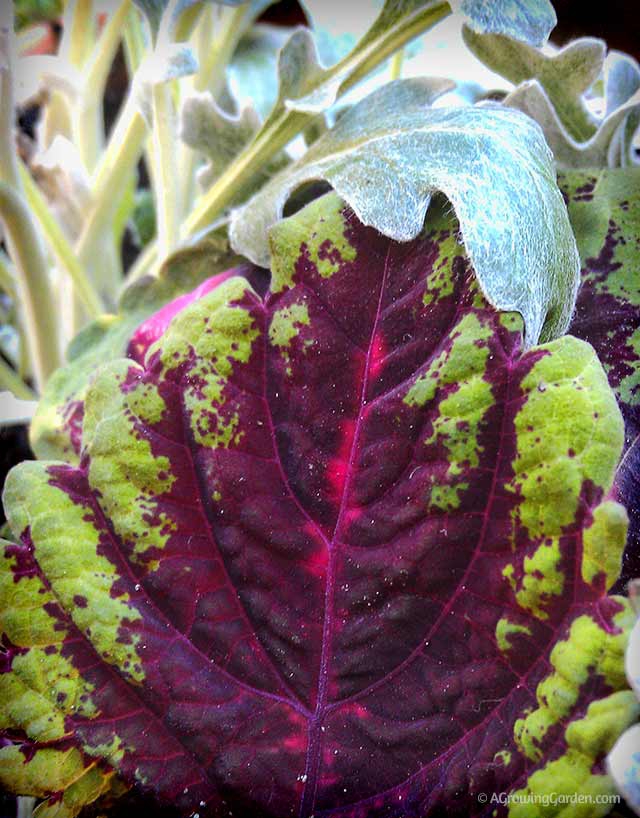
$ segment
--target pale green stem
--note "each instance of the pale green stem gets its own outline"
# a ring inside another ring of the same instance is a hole
[[[16,295],[15,277],[10,270],[9,261],[4,253],[0,253],[0,289],[3,291],[15,301]]]
[[[76,292],[82,300],[90,315],[96,317],[104,312],[104,308],[96,291],[77,259],[73,249],[65,237],[59,224],[52,214],[41,192],[26,168],[21,164],[20,171],[21,180],[23,184],[27,203],[53,253],[61,269],[68,274],[73,282]]]
[[[196,26],[204,4],[202,1],[191,5],[182,11],[175,26],[174,38],[176,42],[183,42],[188,40],[193,30]]]
[[[242,191],[273,155],[287,144],[314,116],[300,112],[285,110],[272,123],[271,127],[259,133],[255,139],[233,161],[200,200],[183,225],[183,237],[186,238],[205,229],[237,197],[242,196]]]
[[[19,190],[19,178],[15,145],[14,128],[15,107],[14,102],[12,72],[11,36],[8,30],[4,28],[0,31],[0,180]]]
[[[18,271],[18,291],[23,311],[26,328],[30,339],[35,378],[39,392],[51,374],[61,363],[55,311],[52,309],[53,299],[45,254],[39,237],[30,218],[29,211],[19,194],[5,183],[0,183],[0,216],[7,232],[9,251]]]
[[[402,75],[402,70],[404,61],[405,53],[404,49],[399,49],[393,56],[391,60],[390,73],[390,77],[392,81],[395,80],[400,79]]]
[[[125,58],[130,79],[134,79],[133,78],[144,58],[145,52],[145,42],[139,13],[136,8],[130,7],[125,24],[124,30]]]
[[[94,171],[103,148],[104,138],[102,116],[102,100],[110,68],[119,44],[130,7],[130,0],[123,0],[111,14],[89,58],[83,67],[83,89],[74,112],[74,139],[86,168],[90,173]]]
[[[47,263],[42,245],[21,195],[21,186],[14,140],[14,119],[15,113],[12,76],[12,26],[7,28],[3,17],[3,25],[0,31],[0,218],[4,223],[7,235],[7,247],[16,270],[15,286],[20,307],[22,337],[29,339],[24,348],[29,350],[31,366],[38,389],[43,386],[47,378],[60,363],[59,339],[55,317],[53,293],[49,279]]]
[[[60,135],[72,139],[72,117],[71,108],[66,95],[59,91],[52,90],[44,107],[41,121],[38,131],[38,144],[43,149],[49,148],[56,136]]]
[[[240,154],[200,200],[184,224],[183,236],[187,236],[205,229],[238,196],[267,161],[279,151],[312,120],[315,115],[291,110],[283,110],[277,118],[270,122]],[[346,76],[339,89],[338,97],[355,85],[394,52],[449,14],[449,3],[441,2],[413,15],[395,30],[373,42],[353,56],[348,55],[324,75],[319,84],[330,81],[331,77],[345,72]]]
[[[152,92],[153,126],[152,136],[154,167],[154,192],[159,252],[164,258],[176,247],[179,235],[179,223],[182,212],[176,162],[178,149],[177,128],[177,118],[170,83],[154,84]]]
[[[128,284],[151,272],[155,265],[158,259],[158,245],[156,241],[151,241],[139,255],[128,272],[126,282]]]
[[[247,7],[242,5],[232,9],[207,4],[202,13],[197,31],[197,49],[200,68],[193,80],[193,90],[200,92],[208,90],[216,100],[224,88],[226,68],[247,25]],[[180,169],[179,174],[182,181],[182,195],[185,210],[192,205],[196,194],[195,176],[197,153],[183,141],[181,145],[178,163]],[[217,31],[215,22],[219,24]]]
[[[95,18],[93,4],[93,0],[70,0],[66,9],[63,26],[63,36],[60,48],[60,54],[76,67],[80,68],[88,57],[95,38]]]
[[[29,796],[22,796],[17,798],[18,806],[18,813],[16,818],[32,818],[34,809],[36,804],[36,799]]]
[[[9,390],[17,398],[23,400],[36,400],[37,396],[10,365],[0,356],[0,391],[4,389]]]
[[[111,234],[113,216],[116,211],[130,175],[134,170],[142,150],[147,131],[147,125],[142,115],[138,110],[134,96],[130,95],[115,127],[108,144],[94,175],[92,190],[92,205],[76,247],[76,252],[80,265],[85,269],[93,269],[99,261],[100,248],[106,236]],[[107,300],[111,306],[115,299],[118,286],[115,275],[108,275],[108,271],[96,279],[101,296]]]

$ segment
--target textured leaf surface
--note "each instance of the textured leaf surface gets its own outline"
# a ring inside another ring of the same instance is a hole
[[[631,522],[621,585],[634,576],[640,576],[640,262],[640,167],[613,170],[576,171],[560,175],[560,184],[568,203],[568,209],[580,252],[582,267],[582,282],[575,313],[570,329],[571,333],[590,342],[596,350],[618,399],[625,422],[625,454],[616,481],[620,499],[627,506]]]
[[[494,311],[481,296],[450,215],[432,210],[426,232],[409,244],[397,244],[361,224],[333,193],[274,228],[272,286],[264,301],[243,278],[233,277],[183,308],[140,363],[124,359],[101,368],[87,393],[81,464],[24,463],[10,474],[4,500],[17,545],[4,548],[3,663],[0,716],[5,741],[0,757],[63,739],[116,770],[123,779],[188,813],[270,818],[325,816],[352,818],[496,814],[476,799],[479,792],[613,792],[602,763],[614,740],[638,716],[634,694],[626,689],[623,656],[631,615],[624,599],[605,596],[617,574],[626,525],[624,510],[606,497],[622,443],[622,420],[602,369],[590,346],[569,336],[522,353],[522,319]]]
[[[273,122],[284,107],[304,113],[319,113],[332,105],[340,94],[360,81],[376,66],[412,39],[432,27],[449,13],[451,5],[435,0],[386,0],[379,13],[364,32],[365,25],[372,19],[373,2],[361,14],[355,4],[338,25],[328,20],[328,5],[309,0],[305,5],[312,21],[318,24],[318,40],[307,30],[301,29],[293,35],[279,56],[279,98],[272,112]],[[546,0],[494,0],[490,4],[484,0],[463,0],[451,6],[462,13],[476,31],[508,35],[534,44],[544,41],[556,20],[552,5]]]
[[[593,38],[582,38],[574,41],[554,54],[548,55],[537,49],[502,35],[479,34],[466,27],[462,32],[465,43],[476,56],[491,69],[516,85],[535,78],[545,90],[559,118],[571,136],[581,142],[591,138],[596,130],[595,123],[584,102],[583,96],[598,78],[603,68],[606,49],[604,41]]]
[[[198,182],[206,189],[217,179],[227,166],[248,143],[259,129],[260,121],[257,112],[249,106],[236,115],[232,115],[223,110],[215,101],[209,92],[191,94],[183,103],[181,137],[190,147],[206,156],[207,162],[198,172]],[[252,189],[242,188],[242,196],[244,200],[253,190],[258,189],[274,174],[288,164],[290,158],[282,151],[260,167],[259,171],[253,177],[253,185]]]
[[[640,92],[636,94],[623,105],[609,114],[599,123],[595,134],[585,142],[578,142],[565,130],[547,93],[536,78],[522,83],[504,99],[504,104],[524,112],[539,124],[560,168],[569,169],[579,168],[584,169],[599,167],[619,167],[632,163],[631,151],[632,141],[628,134],[624,140],[628,152],[622,155],[619,135],[621,130],[635,132],[640,122]]]
[[[336,7],[321,0],[305,0],[303,6],[315,32],[319,53],[325,65],[333,65],[352,51],[362,38],[367,40],[373,26],[378,30],[396,25],[406,25],[412,14],[430,4],[421,0],[394,0],[386,2],[376,21],[377,6],[382,5],[372,0],[361,0],[336,12]],[[552,5],[546,0],[534,0],[530,2],[507,0],[461,0],[451,3],[453,10],[462,14],[478,32],[495,32],[534,44],[543,44],[556,23],[556,17]]]
[[[451,6],[465,15],[469,24],[476,32],[491,34],[504,35],[534,46],[543,46],[557,21],[556,15],[551,3],[547,0],[496,0],[456,0]]]
[[[617,741],[607,759],[607,766],[619,790],[623,795],[628,805],[634,810],[636,814],[640,816],[640,724],[634,724]],[[625,661],[627,677],[632,688],[640,700],[640,615],[630,634]],[[630,596],[634,593],[632,588]]]
[[[56,372],[48,382],[31,427],[31,445],[38,457],[75,461],[79,453],[84,396],[89,382],[99,365],[125,355],[133,332],[138,325],[174,298],[188,292],[213,275],[241,261],[230,249],[226,240],[217,237],[185,251],[175,254],[163,268],[158,278],[145,278],[128,288],[122,296],[118,315],[103,315],[79,334],[71,344],[68,353],[69,363]]]
[[[554,163],[538,127],[527,118],[502,108],[432,109],[428,107],[445,87],[440,80],[407,80],[387,84],[345,113],[331,131],[317,140],[300,160],[279,174],[232,217],[231,242],[238,252],[265,266],[269,262],[268,230],[281,216],[287,199],[298,188],[312,180],[325,179],[350,205],[361,220],[391,238],[406,242],[420,233],[432,193],[443,190],[455,208],[464,242],[485,295],[499,309],[518,310],[524,316],[528,343],[536,343],[542,332],[548,339],[567,330],[579,280],[579,260],[564,203],[556,184]]]
[[[278,54],[291,33],[291,29],[259,23],[251,28],[240,41],[227,68],[227,74],[229,89],[239,108],[252,107],[264,120],[274,106],[278,95]]]

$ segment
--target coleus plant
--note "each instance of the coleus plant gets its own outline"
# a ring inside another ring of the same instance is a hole
[[[40,461],[19,465],[7,479],[3,500],[12,536],[1,548],[0,781],[14,792],[41,798],[39,815],[74,815],[96,801],[101,812],[126,791],[186,815],[329,816],[604,815],[616,802],[614,778],[633,804],[633,745],[640,707],[625,675],[624,653],[636,614],[623,592],[638,563],[637,532],[627,539],[627,514],[637,514],[637,287],[638,205],[632,154],[637,112],[633,63],[623,57],[607,67],[604,122],[585,110],[583,94],[601,74],[604,53],[590,41],[552,58],[535,49],[554,22],[547,4],[467,3],[465,41],[516,86],[501,104],[433,108],[452,83],[422,78],[386,83],[360,101],[336,101],[377,64],[449,12],[447,4],[387,2],[362,39],[300,28],[285,42],[258,29],[245,35],[280,46],[276,86],[260,86],[257,113],[233,113],[233,97],[252,73],[232,52],[263,3],[220,10],[208,4],[140,2],[150,24],[146,59],[129,33],[128,60],[139,69],[116,131],[125,147],[102,168],[75,256],[29,175],[19,177],[45,237],[86,289],[113,303],[118,283],[108,251],[89,275],[89,248],[118,246],[123,212],[99,197],[130,176],[149,126],[158,236],[139,257],[115,315],[101,316],[74,339],[68,365],[53,374],[33,368],[46,385],[31,434]],[[206,55],[214,18],[222,29],[205,82],[193,54]],[[21,275],[19,219],[6,223],[17,276]],[[139,11],[119,6],[110,19],[141,32]],[[183,93],[185,148],[167,118]],[[284,147],[302,130],[309,146],[294,162]],[[197,173],[206,190],[195,199],[195,150],[207,157]],[[324,195],[307,185],[320,179],[335,190]],[[175,174],[173,148],[190,173]],[[218,217],[235,204],[230,223]]]

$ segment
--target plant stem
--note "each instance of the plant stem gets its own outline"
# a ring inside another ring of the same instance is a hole
[[[8,260],[4,254],[5,253],[0,253],[0,288],[15,301],[16,293],[15,279],[10,270]]]
[[[14,138],[14,118],[15,114],[13,90],[11,41],[10,30],[4,27],[5,19],[0,33],[0,180],[16,188],[19,188],[19,180]]]
[[[49,279],[47,263],[42,245],[21,195],[21,187],[14,141],[14,107],[12,73],[11,28],[7,28],[3,17],[3,25],[0,31],[0,217],[5,224],[8,250],[16,268],[17,277],[16,288],[22,310],[23,331],[28,338],[31,361],[37,388],[41,389],[49,376],[61,362],[58,330],[55,319],[53,293]]]
[[[242,190],[248,186],[255,175],[260,172],[261,168],[276,152],[284,147],[315,115],[285,109],[272,123],[270,127],[260,133],[234,160],[201,199],[185,222],[183,228],[183,238],[205,229],[237,197],[242,195]]]
[[[4,389],[12,392],[15,397],[22,400],[37,400],[35,393],[30,388],[20,377],[16,371],[0,356],[0,390]]]
[[[78,103],[74,106],[73,121],[74,139],[86,168],[91,173],[95,170],[104,142],[101,105],[108,74],[120,41],[130,5],[130,0],[123,0],[110,15],[97,43],[83,66],[83,86]]]
[[[19,273],[18,291],[31,346],[34,371],[37,386],[40,392],[50,374],[61,364],[56,317],[52,306],[54,302],[48,275],[48,269],[42,244],[30,218],[27,206],[16,191],[4,183],[0,183],[0,215],[8,235],[9,251]]]
[[[179,219],[182,213],[176,165],[176,158],[178,150],[177,129],[177,117],[173,100],[171,83],[154,84],[152,92],[153,126],[152,136],[154,165],[154,193],[159,251],[164,258],[176,247],[179,234]]]
[[[93,205],[88,215],[76,247],[76,253],[81,267],[88,269],[95,266],[100,254],[100,247],[105,238],[111,235],[111,221],[131,173],[134,172],[147,132],[147,125],[142,115],[138,110],[134,97],[130,94],[109,141],[107,148],[95,172],[92,195]],[[115,302],[118,284],[112,271],[106,268],[96,280],[101,295],[111,307]]]
[[[240,5],[233,9],[206,4],[201,14],[196,35],[197,50],[200,67],[193,81],[193,89],[199,93],[209,89],[214,99],[218,98],[224,87],[226,68],[231,59],[239,41],[246,29],[250,11],[250,4]],[[191,207],[196,194],[195,181],[196,152],[183,142],[180,149],[179,166],[180,170],[179,175],[182,181],[182,200],[185,211]]]
[[[247,187],[255,175],[260,172],[262,165],[280,150],[313,119],[316,115],[285,108],[277,117],[272,120],[238,156],[201,199],[185,222],[183,233],[185,237],[203,229],[220,215],[221,211]],[[356,54],[347,56],[325,74],[318,83],[317,88],[333,77],[347,72],[340,86],[338,96],[346,92],[394,52],[449,14],[450,8],[446,1],[432,4],[408,17],[399,27],[378,38],[373,38],[371,42]]]
[[[139,255],[128,272],[126,280],[126,284],[132,283],[150,272],[155,265],[158,259],[158,245],[156,241],[151,241]]]
[[[405,53],[404,49],[399,49],[393,56],[391,60],[390,75],[391,80],[401,79]]]
[[[60,51],[72,65],[79,68],[83,65],[89,54],[95,35],[95,26],[93,0],[70,0],[66,11],[63,29],[63,40]]]
[[[139,14],[136,8],[130,5],[124,29],[124,50],[128,73],[131,82],[144,57],[145,51],[145,42]]]
[[[21,165],[19,170],[25,192],[26,200],[60,266],[70,277],[79,296],[92,317],[96,317],[104,312],[104,308],[96,291],[79,262],[56,220],[52,214],[40,190],[25,167]]]

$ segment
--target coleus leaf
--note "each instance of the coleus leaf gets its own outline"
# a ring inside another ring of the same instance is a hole
[[[538,127],[528,118],[501,107],[428,108],[447,86],[443,80],[401,80],[385,85],[345,112],[333,129],[317,140],[299,161],[282,171],[232,216],[230,235],[234,249],[261,265],[269,264],[268,229],[281,217],[287,199],[298,188],[313,180],[324,179],[347,201],[363,222],[395,240],[408,241],[420,233],[432,193],[443,190],[455,208],[466,248],[486,297],[500,309],[517,310],[524,316],[528,343],[535,343],[542,334],[547,339],[566,331],[579,281],[579,258],[564,204],[557,186],[554,162]]]
[[[640,203],[637,196],[640,185],[640,167],[610,170],[596,169],[563,173],[559,179],[577,241],[582,263],[582,282],[575,313],[570,329],[571,333],[590,342],[595,348],[616,394],[625,422],[625,452],[616,480],[618,496],[628,509],[631,523],[619,588],[623,589],[628,580],[640,575],[640,283],[638,275],[640,260]]]
[[[176,253],[164,265],[157,278],[148,277],[134,283],[123,293],[117,315],[107,314],[94,321],[73,340],[69,348],[67,365],[58,370],[48,381],[30,430],[31,446],[38,457],[62,459],[75,462],[79,453],[84,400],[88,384],[98,366],[127,354],[133,332],[142,322],[174,299],[188,292],[214,275],[222,273],[222,280],[229,276],[227,269],[234,264],[242,265],[233,273],[244,275],[259,275],[258,271],[247,265],[230,249],[226,237],[213,235],[193,247]]]
[[[521,317],[497,312],[482,298],[447,208],[431,210],[424,234],[401,245],[360,223],[333,193],[314,202],[272,230],[273,272],[271,289],[263,300],[244,278],[234,277],[187,304],[140,362],[123,359],[101,368],[87,392],[81,463],[27,462],[10,473],[3,500],[18,544],[5,547],[0,612],[4,650],[0,687],[1,761],[23,746],[27,765],[47,745],[63,740],[183,813],[348,818],[504,814],[506,807],[481,804],[477,793],[518,791],[520,796],[565,791],[613,794],[601,762],[615,739],[639,715],[634,695],[626,686],[622,656],[633,615],[626,600],[605,595],[618,570],[626,523],[624,509],[607,497],[622,443],[622,421],[604,372],[590,345],[568,336],[523,353]]]
[[[631,726],[618,740],[607,758],[607,768],[614,779],[620,792],[624,794],[625,800],[638,816],[640,813],[640,723]],[[631,632],[627,649],[625,665],[630,686],[635,690],[636,695],[640,701],[640,612],[637,605],[638,601],[637,596],[638,588],[631,586],[630,591],[630,596],[636,610],[639,615]]]

